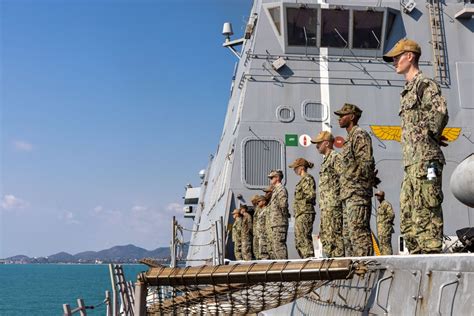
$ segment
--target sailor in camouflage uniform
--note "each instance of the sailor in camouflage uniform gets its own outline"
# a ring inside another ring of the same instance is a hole
[[[395,216],[392,205],[387,201],[385,199],[385,195],[384,191],[376,191],[375,195],[379,203],[377,210],[377,235],[379,242],[380,255],[393,255],[392,244],[392,233],[394,232],[393,225],[394,220]]]
[[[234,255],[236,260],[242,260],[242,252],[241,233],[242,219],[240,215],[240,211],[239,209],[235,209],[232,213],[234,221],[233,225],[232,226],[232,238],[234,245]]]
[[[264,213],[265,229],[265,234],[264,239],[266,242],[266,249],[268,257],[267,259],[273,259],[276,257],[273,253],[271,238],[272,234],[272,229],[270,219],[270,203],[273,192],[273,187],[271,184],[270,186],[264,189],[265,195],[266,204]]]
[[[295,196],[293,206],[295,218],[295,222],[294,226],[295,230],[295,244],[297,252],[301,258],[307,258],[314,257],[314,250],[312,238],[313,225],[316,213],[314,208],[316,196],[316,186],[314,178],[307,172],[307,168],[311,168],[315,165],[303,158],[299,158],[289,165],[290,168],[294,169],[295,173],[301,177],[295,188]]]
[[[343,227],[345,251],[345,256],[369,256],[373,254],[373,248],[370,228],[371,200],[373,193],[372,188],[376,183],[375,162],[374,162],[371,138],[367,131],[361,128],[357,125],[362,113],[361,109],[355,105],[346,103],[342,108],[334,113],[339,116],[339,126],[347,130],[348,136],[343,146],[341,157],[342,172],[340,179],[341,189],[340,194],[343,206],[343,217],[344,227]]]
[[[252,247],[255,259],[259,260],[260,259],[259,248],[259,242],[261,234],[258,226],[260,213],[261,213],[261,209],[258,205],[258,195],[254,195],[251,199],[251,202],[254,208],[254,213],[252,221],[253,223],[253,242]]]
[[[258,242],[258,249],[257,253],[260,255],[258,259],[265,260],[270,258],[268,253],[267,246],[267,239],[265,227],[266,223],[266,216],[268,212],[267,201],[266,197],[259,194],[256,198],[257,205],[260,211],[258,218],[258,222],[256,226],[257,232],[253,233],[259,235]]]
[[[323,161],[320,168],[319,177],[319,207],[321,211],[320,236],[324,254],[328,257],[344,257],[343,227],[343,214],[340,196],[340,189],[341,159],[339,154],[333,150],[334,138],[330,132],[326,131],[322,131],[315,137],[311,141],[317,148],[320,154],[324,155]]]
[[[273,170],[268,176],[273,186],[273,191],[269,207],[269,223],[271,228],[271,232],[268,239],[271,244],[272,253],[274,257],[271,259],[288,259],[287,245],[286,245],[289,220],[288,201],[288,194],[286,189],[281,182],[283,178],[283,172],[280,170]]]
[[[240,209],[242,218],[241,232],[242,248],[242,258],[247,261],[252,260],[252,251],[253,231],[252,217],[248,209],[247,205],[241,205]]]
[[[386,62],[393,62],[397,74],[403,74],[406,80],[401,96],[400,114],[401,120],[401,140],[404,168],[404,177],[400,197],[401,219],[401,232],[404,237],[407,247],[412,254],[423,253],[438,253],[442,251],[443,227],[443,217],[441,205],[443,201],[442,182],[442,171],[445,163],[445,159],[440,147],[446,145],[442,133],[448,121],[448,112],[445,98],[441,94],[441,89],[435,81],[427,77],[419,70],[418,63],[421,53],[421,47],[415,42],[408,39],[402,39],[383,57]]]

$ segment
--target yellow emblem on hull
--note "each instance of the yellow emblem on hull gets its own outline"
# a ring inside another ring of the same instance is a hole
[[[377,125],[370,125],[370,127],[375,136],[381,140],[392,140],[400,142],[401,138],[401,126]],[[461,128],[457,127],[448,127],[443,130],[442,135],[450,142],[455,141],[459,136],[461,132]]]

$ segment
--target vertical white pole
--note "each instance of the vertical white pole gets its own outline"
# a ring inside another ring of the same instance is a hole
[[[79,298],[77,300],[78,307],[81,309],[79,310],[80,316],[87,316],[86,310],[85,307],[84,300]]]

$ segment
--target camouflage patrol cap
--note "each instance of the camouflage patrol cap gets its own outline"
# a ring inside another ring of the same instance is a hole
[[[241,210],[243,209],[247,211],[248,210],[248,206],[245,204],[241,204],[240,206],[240,210]]]
[[[353,104],[347,103],[345,103],[342,107],[342,108],[337,111],[334,112],[335,114],[339,116],[343,116],[349,114],[354,114],[359,117],[360,117],[363,111],[357,106]]]
[[[297,158],[294,162],[289,165],[289,168],[296,168],[300,166],[303,166],[307,168],[312,168],[314,164],[310,162],[303,158]]]
[[[385,196],[385,192],[383,191],[378,191],[373,195],[383,197]]]
[[[328,131],[321,131],[319,134],[311,139],[311,143],[315,144],[318,143],[325,141],[335,142],[334,141],[334,136]]]
[[[274,177],[279,176],[281,180],[282,178],[283,180],[283,174],[282,170],[278,170],[280,169],[276,170],[272,170],[268,176],[269,179],[270,177],[270,179]]]
[[[240,214],[240,210],[236,208],[237,209],[234,209],[232,213],[233,215],[238,214],[236,215]]]
[[[414,41],[409,39],[403,39],[399,41],[398,41],[390,51],[383,56],[384,61],[389,62],[393,62],[394,57],[398,56],[406,52],[412,52],[421,55],[421,49],[417,42]]]
[[[256,197],[256,201],[257,203],[261,201],[266,201],[266,197],[261,195],[259,195]]]
[[[250,201],[251,201],[251,202],[254,206],[258,203],[257,198],[258,200],[258,195],[253,195]]]

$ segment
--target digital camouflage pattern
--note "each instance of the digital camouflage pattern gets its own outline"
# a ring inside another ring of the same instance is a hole
[[[341,161],[342,171],[340,179],[341,185],[341,199],[345,199],[354,194],[360,196],[367,197],[369,201],[372,196],[372,188],[375,182],[375,162],[373,156],[373,151],[371,138],[368,132],[356,125],[351,130],[348,135],[348,137],[343,146],[341,154]]]
[[[445,159],[440,147],[440,141],[442,132],[448,121],[448,113],[445,99],[441,94],[441,90],[438,84],[431,79],[425,77],[420,70],[412,80],[406,83],[401,94],[401,104],[399,114],[401,118],[401,138],[404,166],[409,166],[413,164],[428,161],[438,161],[444,164]]]
[[[423,162],[414,164],[405,168],[404,178],[402,184],[400,199],[401,212],[400,219],[400,227],[408,249],[412,253],[438,253],[442,251],[443,229],[443,215],[441,205],[443,201],[442,182],[442,176],[443,164],[439,162],[435,162],[436,170],[436,178],[432,180],[427,180],[427,170],[430,162]]]
[[[252,221],[253,221],[253,244],[252,246],[254,255],[257,260],[260,259],[259,248],[259,244],[261,233],[259,229],[259,219],[261,211],[261,207],[255,206],[254,213]]]
[[[305,258],[314,257],[314,249],[312,239],[313,224],[315,217],[315,211],[314,207],[316,196],[316,186],[315,181],[312,175],[306,173],[297,184],[295,190],[295,197],[293,205],[295,216],[295,245],[298,253],[301,258]]]
[[[370,229],[371,199],[373,188],[376,179],[375,174],[375,164],[373,156],[373,151],[371,139],[369,133],[356,125],[351,130],[346,141],[343,146],[341,156],[341,172],[340,183],[341,187],[340,194],[343,201],[343,230],[345,250],[345,256],[368,256],[373,254],[373,248]]]
[[[271,229],[271,233],[268,237],[270,242],[272,243],[271,248],[274,259],[287,259],[288,257],[287,245],[286,245],[288,226],[289,213],[288,208],[288,194],[286,189],[281,183],[276,185],[275,184],[269,206],[269,222]]]
[[[442,248],[443,220],[441,204],[443,200],[442,183],[442,172],[445,159],[440,147],[441,134],[448,121],[448,112],[445,98],[441,94],[441,90],[437,83],[423,75],[420,71],[411,81],[406,83],[401,95],[401,101],[400,112],[402,133],[401,140],[405,172],[400,197],[401,219],[401,231],[405,239],[407,247],[411,253],[440,253]],[[431,181],[427,179],[427,169],[431,162],[436,166],[436,178]]]
[[[344,256],[343,229],[343,217],[342,206],[340,198],[340,184],[339,179],[342,168],[339,154],[332,149],[328,154],[324,156],[319,173],[319,207],[321,211],[320,238],[323,248],[324,254],[328,257],[340,257]]]
[[[258,242],[258,253],[260,258],[259,259],[263,260],[270,259],[270,258],[267,247],[267,237],[266,220],[268,212],[268,208],[269,207],[265,206],[260,209],[260,213],[258,219],[258,226],[257,224],[258,230],[259,239]]]
[[[234,221],[233,225],[232,226],[232,238],[234,245],[234,255],[236,260],[242,260],[242,246],[241,237],[242,223],[242,219],[241,217],[237,217]]]
[[[252,260],[252,246],[253,236],[252,231],[253,227],[252,222],[252,216],[248,213],[243,214],[241,231],[242,245],[242,256],[243,260],[248,260],[246,261]]]
[[[395,216],[394,211],[392,205],[388,201],[384,200],[380,204],[377,209],[377,235],[379,242],[379,247],[381,255],[392,255],[393,253],[391,239],[393,231],[394,233],[393,225]]]
[[[345,256],[373,256],[373,247],[370,228],[371,203],[370,198],[367,202],[367,198],[355,195],[353,195],[343,201],[344,217],[344,229],[347,228],[344,237],[345,237],[344,244],[348,248],[345,248]]]

